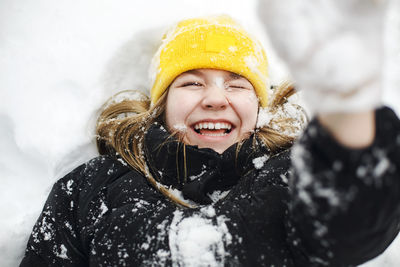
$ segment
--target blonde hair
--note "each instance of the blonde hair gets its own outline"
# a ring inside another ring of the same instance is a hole
[[[134,93],[133,91],[124,91],[119,93],[112,97],[103,105],[101,113],[97,121],[96,127],[97,147],[100,154],[118,155],[128,164],[134,169],[146,176],[149,182],[169,199],[176,203],[186,207],[192,207],[185,202],[171,194],[168,189],[160,184],[150,173],[146,164],[146,156],[143,148],[145,135],[147,131],[153,123],[157,122],[165,126],[165,110],[168,91],[167,89],[154,105],[150,106],[150,99],[146,96],[142,94],[139,98],[134,99],[126,98],[121,101],[117,101],[123,94],[128,95]],[[267,112],[271,115],[268,123],[259,128],[255,128],[255,139],[260,140],[273,154],[291,147],[298,134],[306,124],[307,118],[303,109],[299,106],[291,104],[292,112],[287,112],[285,105],[288,104],[288,98],[295,93],[295,89],[293,85],[289,83],[284,83],[275,88]],[[179,141],[183,140],[175,131],[170,137],[177,136]],[[293,112],[293,108],[298,111],[299,116],[293,116]],[[240,150],[240,143],[237,150]]]

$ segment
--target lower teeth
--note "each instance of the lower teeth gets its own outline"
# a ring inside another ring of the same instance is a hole
[[[205,134],[201,133],[201,135],[212,136],[223,136],[227,135],[227,133],[213,134]]]

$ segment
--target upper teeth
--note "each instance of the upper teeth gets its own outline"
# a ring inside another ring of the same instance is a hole
[[[201,129],[226,129],[230,130],[231,128],[231,124],[227,123],[219,122],[215,123],[211,122],[204,122],[202,123],[197,123],[194,127],[196,130]]]

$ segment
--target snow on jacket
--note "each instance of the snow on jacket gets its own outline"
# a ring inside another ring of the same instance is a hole
[[[376,139],[369,148],[354,150],[338,145],[316,120],[312,121],[299,141],[290,151],[282,151],[274,155],[260,145],[257,150],[252,149],[252,137],[245,142],[236,156],[236,144],[220,155],[212,150],[183,145],[171,139],[162,126],[153,125],[146,135],[144,147],[147,161],[151,172],[157,180],[183,194],[186,198],[201,204],[198,208],[191,209],[178,207],[150,185],[144,175],[132,169],[121,160],[111,156],[100,156],[77,168],[56,183],[32,232],[21,266],[251,266],[355,266],[380,254],[395,239],[400,227],[400,121],[389,108],[381,108],[376,113]]]

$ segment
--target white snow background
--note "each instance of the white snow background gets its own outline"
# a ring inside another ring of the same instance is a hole
[[[266,45],[270,63],[272,81],[277,82],[287,76],[286,68],[275,55],[268,43],[268,39],[256,15],[257,2],[253,0],[244,1],[236,0],[174,0],[164,1],[150,0],[144,1],[120,0],[60,1],[40,0],[1,0],[0,6],[0,266],[17,266],[23,254],[29,234],[41,210],[53,183],[75,167],[96,155],[94,140],[94,124],[97,110],[106,99],[119,90],[134,89],[145,91],[148,87],[147,69],[150,59],[166,26],[181,19],[194,16],[226,13],[237,19]],[[389,17],[388,30],[392,45],[387,50],[388,57],[385,101],[400,113],[400,94],[397,87],[400,82],[400,7],[396,6]],[[400,266],[400,256],[394,253],[400,249],[400,242],[398,238],[384,254],[363,266]]]

